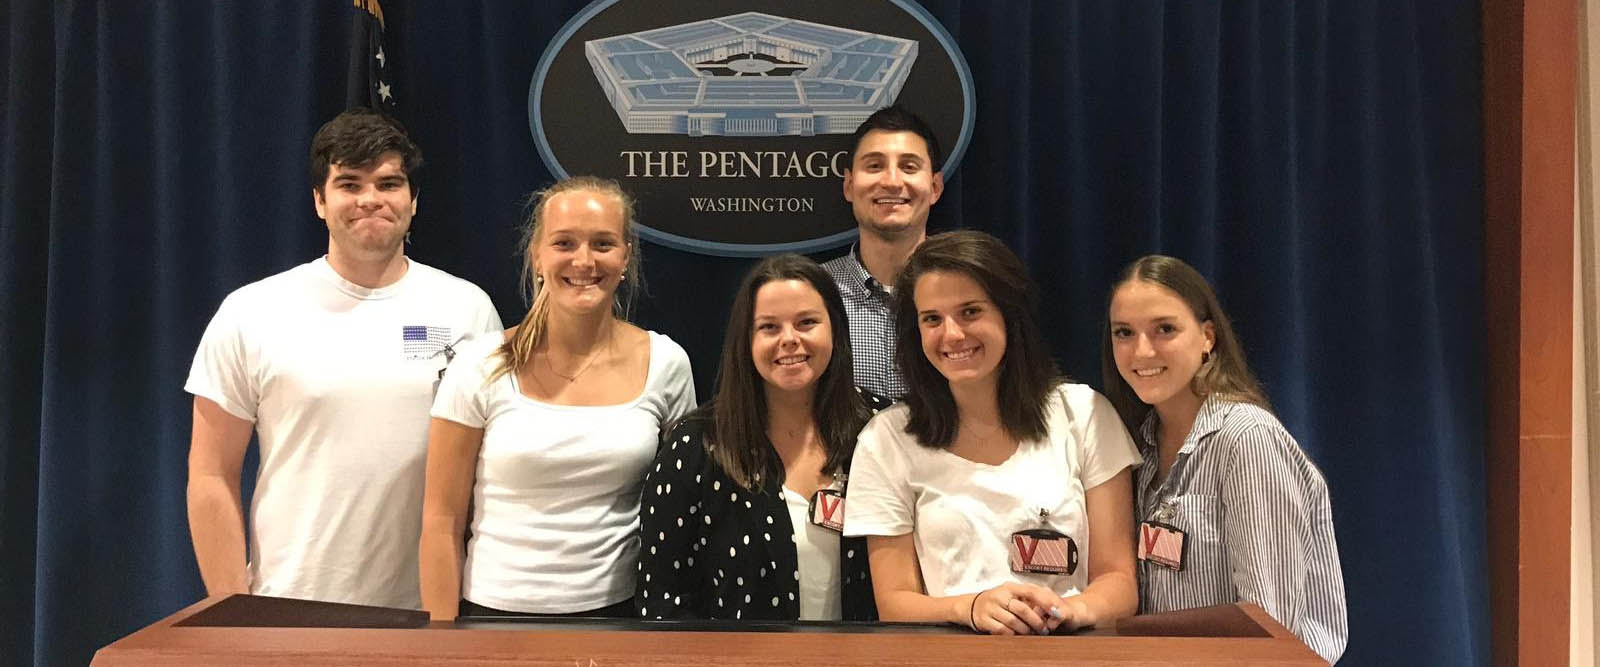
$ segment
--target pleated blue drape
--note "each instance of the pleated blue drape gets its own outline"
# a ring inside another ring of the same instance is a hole
[[[1280,414],[1328,477],[1350,604],[1352,637],[1345,664],[1486,664],[1488,627],[1485,537],[1479,4],[1372,0],[1180,2],[927,2],[922,3],[960,43],[977,82],[978,112],[974,140],[931,221],[934,229],[981,228],[1008,240],[1029,263],[1042,287],[1053,348],[1069,375],[1096,383],[1105,291],[1114,272],[1137,255],[1157,251],[1189,259],[1215,283]],[[311,206],[304,159],[311,132],[343,106],[350,3],[16,1],[7,3],[0,159],[0,626],[0,663],[84,664],[95,649],[202,596],[189,544],[183,499],[191,399],[181,389],[196,342],[221,298],[233,288],[320,255],[327,237]],[[541,48],[584,3],[412,2],[386,1],[393,56],[402,60],[401,113],[429,158],[411,255],[483,285],[509,322],[521,317],[513,252],[521,196],[550,180],[527,134],[526,90]],[[709,395],[728,298],[749,260],[702,257],[647,244],[643,249],[649,292],[635,319],[682,342],[693,357],[701,395]]]

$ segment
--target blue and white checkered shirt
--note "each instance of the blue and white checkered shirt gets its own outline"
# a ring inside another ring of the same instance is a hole
[[[894,298],[886,288],[874,278],[860,262],[856,247],[852,245],[851,252],[821,265],[837,283],[848,318],[856,384],[880,396],[897,401],[907,393],[907,387],[895,361]]]
[[[1138,562],[1141,613],[1154,613],[1245,601],[1257,604],[1324,658],[1334,663],[1344,651],[1348,638],[1346,599],[1325,479],[1279,422],[1265,408],[1211,397],[1204,402],[1165,480],[1159,487],[1154,484],[1159,466],[1156,438],[1158,419],[1153,410],[1135,437],[1144,458],[1135,475],[1138,520],[1159,520],[1185,532],[1187,543],[1181,572],[1148,561]]]

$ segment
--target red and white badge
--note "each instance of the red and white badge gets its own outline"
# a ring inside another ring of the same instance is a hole
[[[1151,562],[1176,571],[1182,571],[1187,546],[1186,533],[1168,524],[1156,521],[1144,521],[1139,524],[1137,556],[1138,560]]]
[[[1079,555],[1075,542],[1068,536],[1047,527],[1014,532],[1010,537],[1008,548],[1011,571],[1018,573],[1061,574],[1073,574],[1078,567]]]
[[[842,532],[843,527],[845,498],[842,492],[836,489],[824,488],[817,491],[813,496],[809,505],[809,513],[810,523],[837,532]]]

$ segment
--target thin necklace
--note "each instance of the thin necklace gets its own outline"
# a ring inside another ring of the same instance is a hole
[[[555,369],[548,348],[546,351],[545,358],[547,367],[552,374],[563,379],[568,383],[572,383],[585,372],[602,353],[609,353],[612,347],[614,337],[605,344],[604,349],[591,353],[588,357],[578,369],[570,375],[562,373]]]
[[[985,433],[981,433],[973,420],[968,420],[965,424],[967,432],[977,440],[980,445],[986,445],[990,439],[1002,430],[1003,424],[997,423]]]

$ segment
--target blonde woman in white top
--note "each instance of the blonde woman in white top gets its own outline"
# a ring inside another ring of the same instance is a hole
[[[500,338],[466,344],[441,382],[431,421],[420,558],[423,605],[435,620],[453,619],[459,612],[631,616],[638,545],[635,538],[641,484],[663,427],[694,408],[695,398],[687,354],[668,338],[623,321],[619,287],[638,283],[638,253],[631,200],[613,181],[580,176],[563,181],[538,194],[525,237],[524,269],[534,295],[528,316]],[[470,507],[471,540],[464,543]]]

